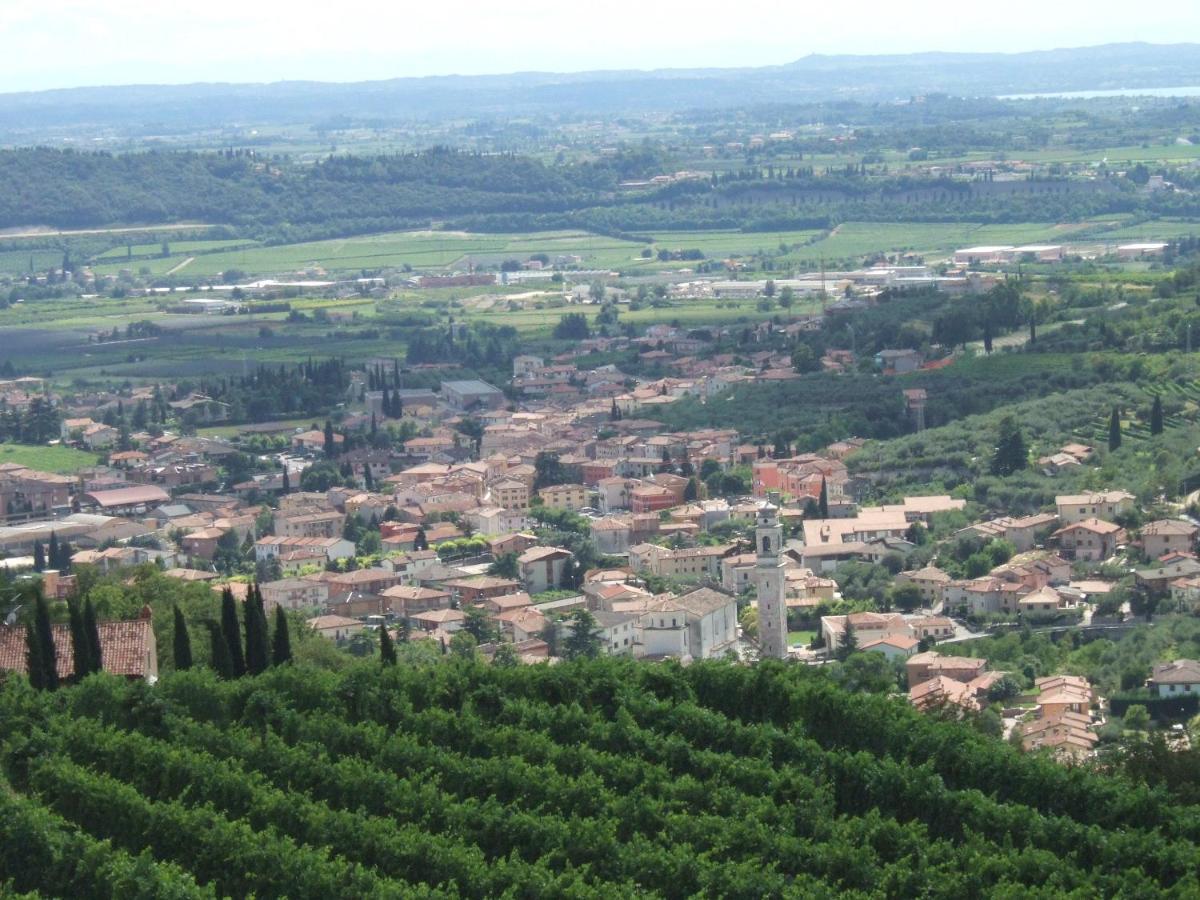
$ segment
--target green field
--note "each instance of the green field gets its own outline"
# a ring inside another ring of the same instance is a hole
[[[787,641],[789,645],[800,645],[807,646],[816,638],[816,631],[789,631]]]
[[[95,454],[61,446],[44,446],[9,444],[0,444],[0,464],[18,464],[37,470],[50,472],[71,473],[83,467],[96,464],[99,457]]]
[[[168,247],[171,256],[182,256],[194,253],[204,253],[222,249],[240,247],[250,244],[258,244],[258,241],[243,239],[225,239],[220,240],[170,241]],[[161,252],[161,242],[150,244],[135,244],[130,247],[116,247],[99,255],[98,260],[123,260],[129,252],[134,256],[151,256]]]

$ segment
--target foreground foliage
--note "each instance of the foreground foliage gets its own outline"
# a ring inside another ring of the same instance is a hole
[[[53,695],[34,693],[21,679],[10,679],[0,694],[4,777],[12,788],[0,787],[0,883],[18,891],[85,896],[113,895],[134,873],[162,893],[309,897],[550,895],[897,896],[962,897],[986,893],[1028,896],[1156,895],[1200,890],[1200,814],[1160,791],[1025,756],[960,724],[924,718],[888,697],[847,694],[820,673],[768,664],[753,669],[718,662],[683,668],[604,660],[507,669],[454,660],[426,666],[358,667],[339,674],[294,665],[230,683],[198,670],[170,674],[154,688],[97,675]]]

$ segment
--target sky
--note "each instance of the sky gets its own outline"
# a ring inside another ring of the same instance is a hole
[[[993,6],[946,0],[908,0],[903,4],[865,0],[845,4],[768,0],[729,2],[662,0],[583,0],[437,0],[431,3],[375,0],[0,0],[0,92],[111,84],[270,81],[288,80],[357,81],[407,76],[608,69],[752,66],[786,63],[811,53],[879,54],[934,50],[1012,52],[1136,40],[1157,43],[1200,39],[1200,1],[1162,0],[1134,9],[1110,0],[1016,0]]]

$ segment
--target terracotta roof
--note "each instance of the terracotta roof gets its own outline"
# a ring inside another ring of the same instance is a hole
[[[157,673],[156,661],[153,669],[147,672],[147,663],[153,659],[155,647],[150,617],[147,611],[142,619],[97,623],[104,671],[122,676],[143,678]],[[25,627],[21,626],[0,626],[0,669],[23,673],[27,671]],[[57,671],[61,679],[74,674],[73,648],[69,626],[65,624],[52,625],[56,654]]]

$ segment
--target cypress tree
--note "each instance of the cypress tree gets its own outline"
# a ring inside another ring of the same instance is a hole
[[[52,530],[49,540],[48,551],[48,562],[49,568],[56,570],[61,569],[60,548],[59,542],[57,538],[56,531]]]
[[[176,606],[174,610],[174,630],[173,645],[174,665],[175,671],[183,671],[191,668],[193,664],[192,652],[190,638],[184,616],[180,607]]]
[[[68,600],[69,624],[72,644],[75,680],[80,680],[93,671],[90,656],[90,645],[84,623],[82,611],[76,598],[72,597]]]
[[[232,677],[243,677],[246,672],[246,662],[241,641],[241,634],[238,621],[235,599],[231,590],[227,586],[222,592],[221,617],[220,627],[225,640]]]
[[[395,666],[397,663],[397,657],[395,647],[390,635],[386,627],[381,627],[380,632],[380,643],[381,663],[385,666]]]
[[[34,544],[33,553],[33,567],[35,571],[39,573],[43,571],[47,568],[47,562],[44,548],[40,540],[36,540]]]
[[[49,613],[48,605],[44,597],[39,596],[36,600],[34,629],[40,657],[40,663],[42,671],[42,685],[44,689],[53,690],[57,688],[59,684],[57,668],[57,656]]]
[[[36,690],[42,690],[46,689],[44,674],[44,669],[41,646],[33,625],[26,625],[26,655],[27,671],[31,686]]]
[[[824,475],[822,478],[819,498],[818,503],[818,509],[820,518],[825,519],[829,518],[829,511],[828,490],[826,481]]]
[[[381,411],[385,418],[391,418],[392,406],[392,402],[391,395],[386,385],[383,389],[381,401]]]
[[[275,626],[273,638],[272,657],[272,665],[277,666],[285,664],[292,660],[292,652],[290,644],[290,636],[287,616],[282,606],[277,606],[275,610]]]
[[[260,591],[255,583],[249,590],[244,608],[246,640],[246,664],[248,673],[252,675],[262,674],[270,663],[270,655],[268,629]]]
[[[286,494],[290,493],[290,481],[289,472],[285,464],[283,471],[282,493]]]
[[[414,538],[413,547],[414,551],[428,550],[428,542],[426,533],[423,525],[418,531]]]
[[[369,462],[364,464],[364,489],[370,492],[374,490],[374,481]]]
[[[84,604],[84,628],[89,646],[89,661],[92,672],[100,672],[103,667],[103,652],[100,640],[97,619],[95,609],[90,597]]]
[[[332,459],[337,455],[335,438],[332,424],[330,420],[326,420],[324,427],[324,453],[327,458]]]
[[[229,646],[222,628],[216,622],[207,622],[210,634],[211,662],[212,667],[221,678],[230,679],[234,677],[233,663],[230,657]]]
[[[1108,432],[1108,447],[1110,452],[1115,451],[1120,448],[1122,441],[1122,435],[1120,418],[1118,409],[1114,407],[1111,413]]]
[[[1163,431],[1163,414],[1161,397],[1156,395],[1153,402],[1150,419],[1150,433],[1153,435],[1160,435]]]

